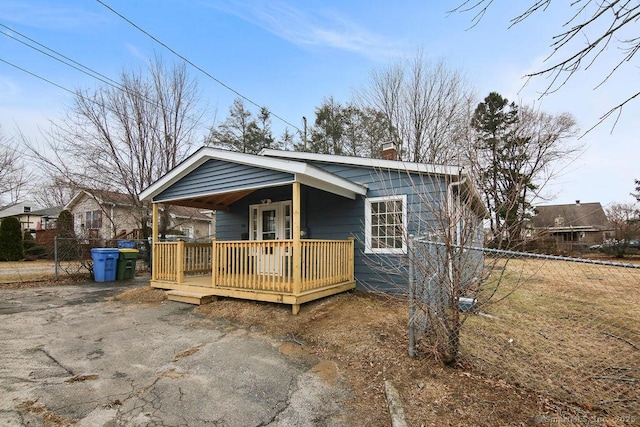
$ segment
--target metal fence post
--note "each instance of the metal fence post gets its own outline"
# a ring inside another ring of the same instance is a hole
[[[57,281],[59,277],[59,270],[58,249],[58,237],[54,235],[54,258],[55,280]]]
[[[413,253],[414,245],[414,236],[409,234],[407,249],[408,249],[409,271],[408,285],[409,289],[409,347],[408,351],[411,358],[416,357],[415,340],[415,270]]]

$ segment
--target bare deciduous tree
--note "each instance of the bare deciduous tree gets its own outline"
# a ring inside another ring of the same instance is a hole
[[[357,94],[359,104],[382,112],[390,126],[402,159],[408,161],[438,164],[446,164],[459,159],[459,143],[467,131],[474,96],[462,73],[448,67],[442,60],[434,63],[428,60],[420,52],[410,61],[398,62],[388,67],[372,72],[371,83]]]
[[[606,209],[607,217],[613,229],[613,241],[609,245],[605,246],[605,251],[610,252],[617,257],[622,259],[627,254],[631,241],[640,237],[640,210],[636,204],[626,203],[614,203]]]
[[[4,202],[13,203],[18,202],[23,194],[27,184],[31,179],[31,175],[27,170],[21,158],[21,152],[11,139],[0,132],[0,205]]]
[[[640,2],[624,0],[577,0],[570,3],[568,15],[560,31],[553,37],[550,46],[552,51],[545,61],[548,65],[537,71],[527,75],[527,77],[543,76],[549,80],[543,95],[555,92],[560,88],[579,71],[591,68],[609,50],[616,52],[618,57],[605,74],[596,88],[601,86],[614,77],[615,73],[624,66],[631,63],[640,48],[640,38],[637,34],[637,23],[640,18]],[[474,26],[480,21],[494,2],[494,0],[464,0],[451,12],[475,12],[472,20]],[[521,13],[510,20],[510,28],[526,20],[535,14],[545,12],[551,5],[551,0],[531,0],[528,7]],[[598,124],[617,114],[616,123],[625,105],[640,95],[640,90],[631,88],[629,95],[602,115]]]
[[[51,123],[51,128],[45,135],[48,144],[42,150],[27,141],[36,159],[53,179],[75,189],[118,191],[127,194],[144,237],[149,236],[148,223],[149,207],[139,201],[138,194],[184,159],[191,149],[197,126],[202,114],[198,106],[199,94],[196,82],[188,76],[184,65],[166,66],[159,57],[149,64],[148,75],[141,71],[123,72],[118,86],[107,86],[93,90],[78,90],[74,99],[74,103],[63,120]],[[165,228],[168,221],[161,221]],[[167,218],[170,213],[164,209]]]

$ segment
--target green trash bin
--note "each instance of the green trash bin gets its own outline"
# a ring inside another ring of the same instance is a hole
[[[119,249],[119,255],[117,265],[116,276],[116,280],[122,280],[133,279],[135,275],[136,266],[136,262],[138,255],[139,250],[135,249],[126,249],[122,248],[124,249]]]

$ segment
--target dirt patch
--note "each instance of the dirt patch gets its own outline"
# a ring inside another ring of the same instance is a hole
[[[115,300],[126,303],[138,303],[155,304],[160,303],[166,300],[166,294],[163,290],[152,288],[149,285],[128,290],[119,294],[114,297]]]
[[[39,287],[62,286],[73,285],[85,282],[89,279],[87,274],[76,276],[67,276],[58,280],[56,280],[52,277],[30,280],[0,283],[0,289],[15,290]]]
[[[199,345],[180,352],[175,355],[174,361],[190,356],[198,352],[204,345],[205,344],[199,344]]]
[[[76,421],[58,415],[50,411],[43,405],[36,400],[27,400],[17,405],[17,407],[21,412],[26,425],[42,425],[45,427],[63,427],[75,425]]]

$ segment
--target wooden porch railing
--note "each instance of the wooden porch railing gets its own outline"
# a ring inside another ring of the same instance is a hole
[[[323,240],[302,240],[302,275],[301,292],[307,291],[348,281],[354,281],[354,240],[350,239],[345,241]]]
[[[299,284],[294,283],[293,240],[261,241],[215,241],[211,244],[176,242],[163,242],[154,244],[153,267],[153,279],[183,284],[185,275],[212,274],[212,286],[228,287],[246,290],[269,291],[286,294],[298,294],[329,286],[354,280],[354,239],[344,241],[328,240],[301,240],[301,280]]]
[[[186,243],[182,241],[176,242],[158,242],[154,244],[153,253],[153,261],[152,276],[153,280],[171,281],[172,282],[183,283],[185,275],[211,274],[211,261],[212,245],[209,243]]]
[[[282,293],[292,293],[293,263],[292,264],[293,240],[278,240],[276,241],[214,241],[214,256],[213,283],[219,286],[230,287],[242,289],[276,291]]]

